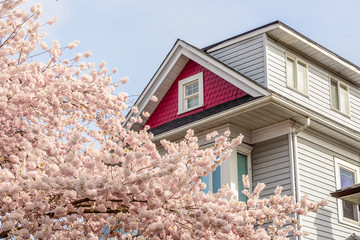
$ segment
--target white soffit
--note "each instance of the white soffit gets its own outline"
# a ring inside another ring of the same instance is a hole
[[[280,24],[278,29],[274,29],[268,32],[268,35],[274,39],[285,44],[311,58],[323,65],[343,76],[355,84],[360,85],[360,68],[325,48],[313,41],[298,33],[292,29],[284,25]]]
[[[247,32],[236,37],[223,41],[208,48],[206,48],[206,52],[212,52],[252,37],[266,33],[272,38],[313,59],[317,62],[349,80],[355,84],[360,85],[360,67],[352,63],[315,42],[291,28],[285,24],[279,21],[274,22]]]

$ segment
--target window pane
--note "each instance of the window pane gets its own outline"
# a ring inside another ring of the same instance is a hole
[[[332,107],[339,110],[339,101],[337,87],[337,82],[331,81],[331,99]]]
[[[348,103],[348,92],[347,87],[341,84],[340,83],[339,94],[339,99],[340,103],[339,105],[339,109],[341,112],[348,113],[349,108]]]
[[[307,69],[306,65],[300,62],[298,62],[297,69],[297,86],[296,88],[300,91],[306,93],[307,75]]]
[[[204,193],[208,193],[209,191],[210,178],[210,174],[206,175],[208,176],[203,176],[201,177],[201,181],[206,184],[206,188],[202,190]]]
[[[240,153],[237,153],[237,164],[238,182],[238,192],[239,196],[238,197],[239,201],[247,201],[247,197],[241,193],[244,189],[243,183],[242,180],[242,175],[248,175],[248,171],[247,156]]]
[[[292,59],[288,58],[287,59],[286,68],[287,78],[287,82],[290,87],[295,87],[295,82],[294,65],[294,61]]]
[[[218,191],[221,187],[221,166],[218,166],[214,172],[212,174],[212,183],[213,193],[219,192]]]
[[[198,92],[199,90],[197,89],[199,89],[198,85],[198,81],[197,81],[193,83],[185,86],[185,96],[188,96]]]
[[[196,97],[193,97],[187,100],[187,108],[189,109],[198,105],[199,105],[199,96],[194,96]]]
[[[358,205],[352,203],[344,200],[342,201],[343,209],[343,217],[348,218],[353,220],[358,221]]]
[[[355,179],[354,172],[348,171],[342,168],[340,168],[340,174],[341,184],[341,188],[349,187],[355,184]]]

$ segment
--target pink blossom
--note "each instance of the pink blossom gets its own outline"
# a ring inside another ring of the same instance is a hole
[[[121,78],[121,80],[120,80],[122,84],[126,84],[129,80],[128,77],[123,77],[125,78]]]
[[[138,108],[135,106],[134,105],[131,109],[132,113],[137,114],[138,112]]]
[[[41,48],[45,50],[49,47],[48,46],[45,42],[41,42],[40,45]]]
[[[87,58],[91,56],[92,55],[92,51],[90,50],[84,53],[84,57]]]
[[[51,25],[57,21],[57,17],[54,17],[46,22],[50,25]]]
[[[144,111],[143,111],[142,115],[147,118],[151,115],[147,112],[145,111]]]
[[[68,45],[69,50],[70,49],[72,49],[76,47],[80,42],[81,41],[76,40],[72,42]]]
[[[41,5],[33,5],[30,10],[33,14],[26,13],[21,7],[22,1],[2,1],[1,38],[6,38],[13,34],[9,41],[3,41],[2,47],[4,54],[0,54],[1,71],[0,76],[0,108],[3,113],[0,117],[0,208],[2,212],[0,232],[6,231],[8,239],[19,237],[26,239],[83,239],[85,231],[89,239],[96,239],[103,234],[104,226],[108,225],[112,232],[107,237],[127,238],[121,231],[142,233],[138,239],[192,239],[196,238],[211,239],[285,239],[289,234],[302,235],[301,227],[291,216],[295,213],[305,215],[309,212],[315,212],[328,203],[324,200],[316,203],[305,197],[298,203],[294,203],[294,197],[280,195],[280,186],[275,191],[275,195],[267,199],[258,199],[265,185],[260,184],[250,194],[248,177],[244,175],[244,193],[248,198],[247,202],[239,202],[228,185],[222,186],[217,193],[203,193],[207,185],[200,180],[229,158],[233,148],[242,143],[242,136],[229,140],[229,129],[220,138],[215,131],[206,136],[207,140],[214,139],[215,145],[205,149],[201,148],[193,130],[189,129],[183,139],[175,142],[160,140],[162,147],[158,150],[148,126],[136,131],[129,127],[143,121],[136,106],[131,107],[132,116],[127,123],[128,95],[124,93],[112,94],[118,90],[112,82],[112,74],[107,74],[106,61],[100,62],[98,70],[93,63],[85,61],[77,64],[83,56],[90,57],[91,52],[79,53],[71,60],[62,60],[69,51],[78,45],[79,41],[71,42],[65,50],[56,39],[49,49],[43,41],[38,29],[42,25],[38,19],[42,11]],[[34,46],[39,46],[49,53],[49,59],[37,58]],[[143,118],[151,117],[149,113],[141,109]],[[129,78],[123,78],[120,83],[126,83]],[[34,56],[30,62],[25,56]],[[154,96],[150,100],[157,102],[158,98]],[[273,225],[265,224],[271,220]],[[17,57],[20,52],[24,56]]]
[[[151,101],[156,102],[158,101],[158,99],[155,95],[151,97]]]

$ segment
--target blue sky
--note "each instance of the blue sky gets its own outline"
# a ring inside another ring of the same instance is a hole
[[[131,96],[140,94],[178,38],[200,48],[252,29],[276,20],[280,20],[294,29],[355,64],[360,66],[360,52],[358,46],[360,42],[360,1],[350,0],[336,1],[332,0],[294,1],[274,1],[266,0],[262,1],[224,0],[184,0],[180,1],[164,0],[104,0],[100,1],[92,0],[28,0],[28,5],[37,2],[42,3],[44,10],[44,19],[56,16],[60,19],[53,26],[44,28],[48,34],[45,41],[49,43],[57,38],[63,46],[76,39],[80,41],[80,46],[73,52],[92,50],[93,54],[90,60],[98,64],[101,60],[107,61],[109,67],[118,67],[118,79],[127,75],[131,81],[119,91],[128,92]]]

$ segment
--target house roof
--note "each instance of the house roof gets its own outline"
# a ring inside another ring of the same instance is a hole
[[[360,240],[360,236],[358,236],[354,233],[352,234],[347,238],[344,240]]]
[[[349,201],[358,204],[360,204],[360,184],[355,184],[355,185],[337,190],[337,191],[330,193],[332,197],[339,198],[343,200]],[[360,240],[360,238],[358,239]]]
[[[136,116],[147,110],[151,115],[161,100],[165,95],[177,77],[188,61],[190,59],[191,59],[211,71],[215,74],[239,88],[253,97],[266,96],[271,93],[263,86],[252,80],[248,77],[233,69],[200,49],[193,46],[181,40],[177,40],[177,41],[157,71],[137,100],[135,104],[139,109],[139,112]],[[131,128],[136,130],[141,128],[144,123],[137,123]],[[151,102],[150,99],[154,95],[160,100],[157,102]],[[134,115],[130,112],[126,117],[126,122]]]
[[[246,96],[223,103],[196,113],[182,118],[171,121],[149,130],[151,132],[155,135],[157,135],[185,125],[202,119],[229,109],[246,103],[251,101],[257,99],[257,97],[253,97],[249,95],[246,95]]]
[[[321,65],[325,67],[329,70],[344,77],[355,84],[360,86],[360,67],[349,61],[343,58],[337,54],[324,47],[293,29],[280,21],[275,21],[244,33],[235,36],[203,48],[203,50],[209,53],[257,35],[265,33],[271,38],[285,45],[296,52],[311,58]]]

